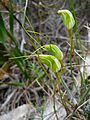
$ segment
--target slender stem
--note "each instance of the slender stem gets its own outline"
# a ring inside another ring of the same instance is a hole
[[[56,105],[55,99],[55,95],[54,93],[53,100],[53,104],[54,102],[53,106],[54,112],[57,120],[59,120],[57,113],[56,107],[55,103]]]
[[[70,39],[70,46],[71,44],[70,51],[70,60],[71,72],[71,76],[72,74],[72,57],[74,54],[74,43],[72,31],[71,29],[69,30],[68,31]]]
[[[21,52],[23,52],[24,46],[24,44],[26,44],[25,38],[25,34],[23,28],[21,31],[22,36],[21,47],[20,48]],[[26,10],[27,11],[28,0],[26,0],[26,2],[24,10],[24,15],[21,17],[23,17],[22,22],[23,27],[25,23]]]

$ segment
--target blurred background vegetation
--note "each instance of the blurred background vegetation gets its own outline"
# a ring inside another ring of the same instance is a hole
[[[56,77],[48,68],[44,66],[37,60],[33,57],[29,58],[29,54],[30,55],[43,45],[50,44],[50,43],[55,44],[61,49],[64,55],[64,59],[63,61],[67,67],[66,68],[65,72],[62,76],[62,80],[60,89],[63,91],[59,94],[64,93],[66,98],[70,100],[70,105],[66,100],[64,106],[66,106],[67,114],[68,112],[68,116],[72,110],[73,112],[77,106],[83,104],[89,97],[89,90],[85,95],[85,100],[82,96],[84,92],[88,90],[87,83],[83,82],[84,83],[78,91],[75,81],[77,79],[77,75],[80,71],[80,66],[76,67],[81,64],[81,59],[77,53],[75,60],[72,58],[73,64],[75,64],[73,67],[73,79],[70,70],[70,47],[69,36],[66,28],[63,23],[62,19],[60,17],[57,13],[58,10],[67,9],[71,11],[75,19],[76,23],[73,30],[73,33],[75,45],[75,50],[83,57],[88,53],[89,49],[88,34],[86,26],[90,24],[90,0],[25,0],[11,0],[12,5],[10,4],[10,0],[1,0],[0,5],[0,11],[2,14],[5,27],[5,31],[6,37],[4,42],[1,37],[0,40],[0,94],[0,115],[12,109],[25,103],[32,103],[36,108],[40,106],[46,100],[47,96],[50,96],[53,92],[53,88],[56,78]],[[5,102],[7,98],[13,91],[15,91],[9,102],[2,107]],[[85,115],[77,111],[82,116],[78,115],[81,119],[83,115],[90,116],[90,111],[86,110]],[[78,104],[74,106],[74,102],[72,99],[74,97]],[[36,53],[40,53],[43,51],[39,51]],[[52,79],[52,82],[49,80]],[[87,106],[85,106],[81,109],[82,109]],[[75,116],[77,119],[78,120],[77,116]],[[65,105],[68,103],[69,105]]]

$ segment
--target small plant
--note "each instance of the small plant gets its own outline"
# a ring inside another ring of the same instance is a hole
[[[74,43],[72,30],[75,24],[75,22],[74,18],[72,14],[69,10],[58,10],[58,12],[57,13],[61,16],[65,26],[67,29],[70,39],[70,46],[71,44],[70,51],[70,60],[71,72],[71,76],[72,74],[72,57],[74,54]]]
[[[74,60],[76,60],[77,59],[75,55],[74,45],[73,32],[72,31],[74,30],[72,30],[75,24],[75,22],[74,18],[72,14],[69,10],[58,10],[58,12],[57,12],[62,18],[64,24],[67,29],[69,35],[70,41],[70,64],[71,72],[72,80],[74,80],[75,81],[72,70],[73,70],[72,67],[73,66],[72,63],[72,56],[74,56]],[[80,107],[81,106],[79,105],[84,106],[84,102],[87,102],[84,100],[88,99],[85,97],[87,97],[90,90],[90,87],[87,87],[87,85],[85,85],[85,83],[83,79],[84,79],[84,76],[83,78],[81,74],[81,86],[82,88],[80,88],[81,91],[78,91],[82,93],[78,94],[79,95],[79,99],[77,101],[78,104],[76,105]],[[90,105],[89,104],[85,107],[83,107],[83,110],[87,117],[87,119],[90,119],[90,112],[89,108],[90,110]],[[83,61],[85,59],[81,57]],[[84,92],[82,92],[83,88],[84,89]],[[75,113],[72,113],[72,117],[73,115]],[[75,83],[75,86],[77,89],[76,85]],[[79,48],[82,49],[82,48],[83,47]],[[82,73],[81,70],[80,73]],[[68,88],[68,87],[66,84],[67,88]],[[82,53],[83,55],[83,50]],[[75,109],[77,112],[76,108]],[[63,82],[64,84],[64,81]],[[68,90],[69,92],[69,89]]]

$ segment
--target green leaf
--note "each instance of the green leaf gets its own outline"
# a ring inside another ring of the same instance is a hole
[[[63,55],[62,51],[58,48],[58,46],[51,44],[47,45],[45,45],[45,49],[50,53],[55,56],[58,60],[62,60],[63,59]]]
[[[9,21],[10,27],[10,31],[13,35],[14,22],[13,11],[12,5],[12,1],[10,0],[9,7]]]
[[[64,23],[67,28],[68,29],[72,29],[74,27],[75,23],[74,17],[73,17],[72,13],[68,10],[58,10],[57,13],[62,16],[62,19]]]
[[[45,55],[41,54],[43,55],[39,55],[39,57],[43,64],[46,64],[49,68],[50,69],[54,72],[55,72],[55,73],[59,71],[61,67],[61,65],[57,58],[51,55]]]
[[[7,35],[6,29],[4,23],[1,13],[0,11],[0,42],[4,44],[6,39]]]

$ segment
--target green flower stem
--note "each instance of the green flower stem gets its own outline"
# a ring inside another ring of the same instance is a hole
[[[71,47],[70,48],[70,61],[71,71],[71,75],[72,73],[72,57],[74,54],[74,43],[72,31],[71,29],[68,29],[68,33],[70,38],[70,43]]]
[[[68,29],[68,31],[70,39],[71,49],[73,55],[74,52],[74,45],[73,34],[71,29]]]

